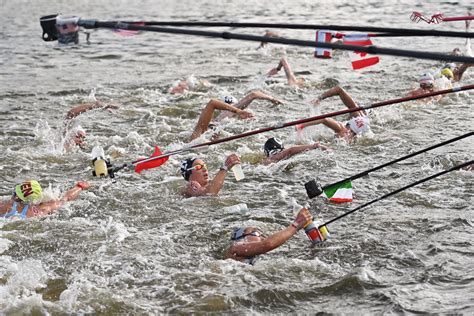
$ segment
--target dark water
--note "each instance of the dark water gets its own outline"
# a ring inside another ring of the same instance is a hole
[[[6,314],[71,314],[246,313],[330,312],[335,313],[461,313],[474,313],[473,173],[456,171],[377,203],[330,225],[332,239],[319,247],[311,248],[303,232],[262,258],[254,267],[222,259],[222,252],[234,226],[255,225],[270,233],[286,227],[293,219],[292,199],[309,204],[314,215],[326,220],[416,180],[473,158],[474,142],[469,138],[382,170],[354,182],[356,196],[352,205],[334,206],[319,198],[308,200],[302,184],[317,176],[324,185],[473,129],[472,91],[450,95],[435,103],[410,103],[388,106],[374,111],[372,137],[366,137],[351,146],[335,142],[329,130],[320,127],[300,138],[289,128],[215,146],[195,152],[208,162],[212,176],[228,154],[235,152],[243,157],[246,179],[238,183],[229,175],[219,197],[182,199],[178,191],[184,183],[178,172],[180,160],[190,155],[177,155],[161,167],[138,174],[124,170],[115,180],[91,178],[90,153],[94,146],[102,146],[117,164],[151,154],[155,144],[166,150],[177,149],[186,142],[202,108],[210,98],[228,93],[241,98],[251,89],[259,88],[285,101],[283,105],[273,106],[259,100],[249,107],[256,119],[248,122],[229,120],[219,127],[226,136],[308,116],[309,101],[336,82],[343,86],[360,102],[376,102],[400,97],[415,86],[420,73],[439,66],[438,62],[383,56],[380,64],[364,71],[352,72],[348,57],[337,51],[332,61],[314,60],[311,49],[274,45],[265,50],[256,50],[257,43],[147,33],[131,38],[120,37],[107,30],[92,30],[90,45],[81,34],[81,45],[66,48],[40,40],[39,16],[60,12],[104,20],[116,19],[242,21],[344,24],[431,28],[427,25],[410,23],[409,16],[414,10],[430,15],[439,11],[448,16],[466,15],[468,1],[434,3],[403,1],[294,1],[265,2],[161,1],[75,1],[1,1],[3,27],[0,33],[0,170],[2,199],[7,199],[14,184],[28,178],[40,179],[48,197],[57,197],[78,180],[89,180],[94,187],[53,215],[43,219],[0,222],[0,310]],[[64,152],[61,141],[64,116],[70,107],[94,99],[121,103],[115,112],[94,111],[81,116],[78,122],[88,132],[87,149]],[[335,149],[332,153],[311,151],[270,166],[259,165],[263,142],[270,136],[278,136],[288,144],[318,140]],[[376,38],[375,45],[441,52],[465,45],[464,39],[414,38]],[[297,74],[303,74],[310,86],[299,92],[287,86],[282,75],[265,84],[262,75],[276,64],[284,53]],[[171,97],[166,91],[174,81],[192,75],[211,81],[212,89]],[[282,35],[293,38],[313,39],[313,32],[281,30]],[[341,109],[341,104],[334,98],[323,102],[320,112],[324,113]],[[462,21],[432,27],[445,30],[465,30]],[[245,202],[250,210],[236,214],[226,207]],[[235,33],[263,34],[264,30],[234,29]],[[472,84],[472,69],[464,76],[462,84]]]

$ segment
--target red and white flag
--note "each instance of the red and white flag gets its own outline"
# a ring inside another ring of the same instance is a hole
[[[378,56],[370,55],[366,52],[354,51],[349,52],[351,60],[353,70],[361,69],[367,67],[377,64],[380,60]],[[344,36],[344,44],[349,45],[368,46],[373,45],[372,41],[369,39],[368,34],[353,34]]]
[[[334,32],[327,30],[320,30],[316,31],[316,44],[319,43],[330,43],[333,37]],[[314,57],[319,58],[331,58],[332,53],[332,49],[330,48],[323,48],[317,47],[316,49],[315,47]]]

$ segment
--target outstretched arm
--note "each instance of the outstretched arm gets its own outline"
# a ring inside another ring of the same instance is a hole
[[[342,137],[344,135],[345,129],[344,125],[341,123],[331,118],[323,118],[325,119],[316,120],[301,124],[297,126],[298,130],[308,126],[320,124],[323,124],[331,129],[337,134]]]
[[[322,145],[318,143],[313,143],[315,144],[303,145],[293,146],[293,147],[286,149],[272,156],[265,159],[264,164],[267,164],[279,161],[293,156],[299,153],[309,150],[319,148],[322,150],[331,150],[326,146]]]
[[[117,109],[118,105],[111,103],[106,103],[98,101],[91,103],[85,103],[77,106],[68,111],[68,112],[65,119],[67,121],[72,119],[88,111],[95,109]]]
[[[290,239],[294,235],[308,222],[312,220],[312,216],[306,208],[302,208],[298,214],[293,224],[282,230],[269,236],[261,241],[251,242],[236,242],[232,244],[228,250],[228,255],[235,257],[242,257],[247,258],[256,256],[270,251],[280,246]]]
[[[208,128],[209,124],[211,122],[215,110],[223,110],[238,114],[242,118],[249,118],[253,116],[251,113],[237,108],[231,105],[216,99],[211,99],[202,111],[200,115],[199,119],[192,134],[190,139],[191,141],[197,138],[205,132]]]
[[[233,106],[242,110],[246,109],[250,104],[252,102],[255,100],[267,100],[271,102],[273,103],[271,104],[278,105],[283,103],[283,102],[276,98],[270,95],[265,94],[261,91],[255,90],[257,91],[252,91],[239,101],[237,103],[233,104]],[[221,112],[215,120],[219,121],[225,118],[234,116],[234,113],[230,112]]]
[[[61,199],[52,200],[42,203],[35,207],[34,216],[38,216],[47,215],[52,213],[56,211],[56,210],[67,202],[77,199],[78,196],[81,191],[89,188],[90,184],[86,182],[80,181],[71,189],[67,191]]]

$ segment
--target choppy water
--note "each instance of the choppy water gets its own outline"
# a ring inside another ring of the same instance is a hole
[[[93,188],[48,218],[0,223],[0,311],[9,314],[62,314],[66,313],[129,314],[230,312],[234,313],[317,312],[348,313],[474,313],[473,172],[457,171],[387,199],[330,225],[332,239],[320,247],[311,248],[302,232],[285,245],[263,257],[254,267],[222,259],[222,251],[234,227],[254,224],[269,232],[278,231],[293,220],[292,198],[310,204],[313,214],[326,220],[406,184],[473,158],[473,139],[464,140],[385,169],[355,181],[356,201],[348,206],[333,206],[318,198],[308,201],[302,184],[317,176],[324,185],[473,129],[472,91],[450,95],[433,104],[411,103],[380,108],[373,116],[373,138],[366,138],[349,147],[335,142],[330,132],[322,127],[298,141],[292,128],[259,135],[201,150],[198,154],[208,162],[213,176],[227,154],[235,152],[243,157],[246,180],[236,183],[230,174],[219,197],[182,199],[178,191],[184,183],[178,174],[179,160],[189,155],[175,156],[162,167],[138,174],[121,171],[115,181],[92,178],[89,154],[94,146],[101,145],[114,162],[128,162],[150,154],[155,143],[165,149],[176,149],[187,140],[202,108],[209,99],[228,92],[239,98],[256,87],[284,100],[286,104],[276,107],[260,101],[249,106],[257,118],[248,122],[229,120],[221,126],[225,136],[308,116],[308,101],[337,81],[362,103],[398,98],[414,87],[421,72],[439,66],[438,62],[383,56],[380,65],[354,73],[346,56],[337,52],[333,61],[315,60],[310,49],[274,45],[265,50],[256,50],[256,43],[146,33],[132,38],[119,37],[106,30],[93,31],[90,45],[83,43],[76,47],[62,47],[40,40],[39,16],[60,12],[105,20],[117,19],[243,21],[345,24],[430,28],[423,24],[412,25],[408,17],[414,9],[429,15],[441,11],[447,16],[465,15],[468,1],[446,1],[440,4],[406,1],[238,1],[219,3],[212,1],[75,1],[1,1],[2,29],[0,33],[0,143],[2,199],[7,199],[14,184],[27,178],[38,178],[53,198],[80,179],[92,182]],[[80,124],[89,132],[87,149],[64,153],[61,144],[63,118],[70,108],[95,96],[98,100],[119,102],[122,108],[114,112],[94,111],[80,117]],[[319,140],[335,149],[331,154],[314,150],[268,167],[257,164],[264,140],[272,135],[282,138],[286,144]],[[376,45],[442,52],[464,46],[464,39],[377,38]],[[284,52],[295,70],[309,81],[311,87],[299,92],[287,86],[282,74],[266,84],[261,76],[276,64]],[[166,93],[173,81],[194,74],[213,83],[212,89],[176,97]],[[312,31],[283,31],[283,36],[312,40]],[[322,113],[341,109],[341,104],[335,98],[323,102]],[[236,215],[225,208],[238,203],[246,203],[250,210]],[[464,30],[463,22],[438,25],[435,29]],[[264,30],[236,29],[231,31],[262,35]],[[471,84],[474,74],[470,69],[462,83]]]

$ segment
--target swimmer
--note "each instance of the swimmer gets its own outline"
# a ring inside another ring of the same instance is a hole
[[[278,38],[281,36],[278,33],[270,31],[266,31],[263,36],[268,37]],[[257,49],[262,49],[266,47],[268,43],[269,42],[266,42],[262,41]]]
[[[322,145],[318,142],[313,144],[303,145],[299,145],[291,147],[285,149],[281,140],[277,138],[273,137],[267,140],[264,145],[264,152],[266,157],[262,164],[266,165],[277,162],[281,160],[286,159],[302,152],[314,149],[319,149],[327,151],[331,150],[329,147]]]
[[[275,75],[283,68],[285,72],[289,86],[300,88],[303,88],[305,83],[305,79],[302,77],[296,77],[293,72],[290,65],[285,57],[282,57],[279,63],[276,68],[272,68],[267,74],[268,78]]]
[[[271,235],[267,236],[256,227],[243,227],[235,229],[231,237],[231,243],[227,248],[224,255],[224,259],[231,259],[250,264],[254,264],[258,257],[258,256],[266,253],[284,244],[301,229],[303,228],[305,224],[312,220],[312,217],[310,213],[306,208],[302,208],[297,215],[293,223],[287,227]]]
[[[419,81],[419,88],[409,92],[406,96],[416,96],[436,91],[435,85],[435,81],[434,76],[430,73],[425,73],[420,76]]]
[[[64,147],[66,151],[70,150],[77,146],[84,150],[86,144],[85,140],[86,134],[85,130],[80,127],[75,120],[78,116],[89,111],[96,109],[104,109],[109,110],[117,109],[118,105],[111,103],[106,103],[97,101],[95,102],[81,104],[75,107],[68,111],[65,118],[64,123],[64,130],[63,134],[65,138]]]
[[[309,122],[302,124],[298,124],[296,127],[297,131],[301,130],[305,127],[319,124],[323,124],[333,130],[336,137],[343,139],[350,144],[358,136],[370,131],[370,120],[367,114],[364,110],[361,110],[350,113],[351,119],[345,123],[339,122],[331,118],[326,118]],[[312,105],[318,106],[322,100],[337,95],[348,109],[353,109],[359,107],[349,94],[341,87],[336,86],[321,94],[318,98],[311,101]]]
[[[187,182],[186,186],[180,191],[184,196],[189,197],[208,195],[217,195],[223,186],[228,171],[235,165],[240,163],[240,159],[236,154],[231,154],[226,159],[218,172],[213,179],[209,182],[208,168],[204,161],[198,158],[189,158],[181,162],[181,173],[183,177]]]
[[[27,218],[47,215],[54,212],[65,203],[76,199],[81,191],[90,188],[90,184],[86,182],[82,181],[77,182],[75,186],[66,192],[62,198],[41,202],[42,196],[42,186],[35,180],[31,180],[18,184],[14,187],[12,197],[8,200],[0,203],[0,218],[16,218],[23,219]]]
[[[283,103],[282,101],[278,99],[259,90],[249,92],[245,97],[238,101],[235,97],[231,96],[220,96],[220,100],[232,105],[238,109],[245,110],[253,101],[258,100],[265,100],[269,101],[274,105],[279,105]],[[235,113],[227,111],[221,113],[216,117],[216,121],[219,121],[225,118],[235,116]]]
[[[190,141],[192,141],[199,137],[209,129],[211,120],[213,119],[214,114],[215,110],[221,110],[230,112],[238,115],[242,119],[252,118],[253,114],[252,113],[238,108],[226,102],[216,99],[211,99],[201,112],[200,116],[192,134],[191,133]]]
[[[187,91],[198,91],[203,89],[204,88],[208,88],[212,86],[208,80],[196,78],[193,74],[186,79],[176,81],[173,85],[173,86],[169,88],[168,92],[171,94],[181,94]]]

